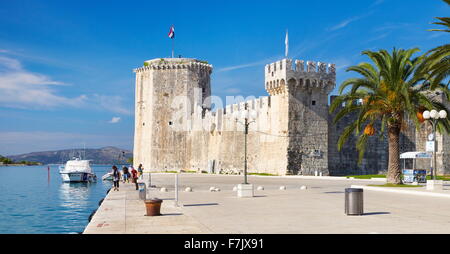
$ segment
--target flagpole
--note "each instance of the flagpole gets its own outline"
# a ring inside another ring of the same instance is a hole
[[[287,59],[288,55],[289,44],[288,35],[288,29],[286,29],[286,33],[285,44],[285,56]]]
[[[168,35],[170,39],[171,37],[172,43],[172,58],[174,58],[174,37],[175,39],[174,25],[172,25],[170,29],[169,33]]]

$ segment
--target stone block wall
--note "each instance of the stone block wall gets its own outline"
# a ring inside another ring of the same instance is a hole
[[[181,58],[177,59],[157,59],[146,61],[146,66],[136,69],[134,161],[136,168],[141,162],[145,169],[150,171],[181,170],[209,171],[213,167],[215,172],[242,172],[244,168],[244,126],[233,117],[235,112],[242,113],[247,103],[247,109],[256,112],[258,118],[249,125],[249,132],[247,136],[247,150],[248,172],[268,173],[280,175],[313,175],[317,172],[326,175],[373,174],[385,173],[387,169],[388,147],[386,132],[369,138],[365,155],[361,164],[358,164],[358,152],[355,145],[356,137],[351,136],[341,151],[336,150],[339,137],[346,126],[355,119],[356,115],[349,115],[334,125],[333,120],[336,113],[329,114],[328,95],[335,86],[335,65],[320,63],[298,60],[293,64],[289,58],[265,66],[265,87],[269,96],[230,105],[211,111],[211,93],[210,76],[213,66],[194,59]],[[420,130],[416,130],[411,121],[409,127],[400,136],[400,152],[425,150],[426,134],[430,132],[430,126],[423,124]],[[438,171],[442,174],[450,174],[450,155],[444,151],[450,146],[449,135],[438,135]],[[417,167],[429,168],[429,162],[424,162]],[[374,128],[380,129],[379,122]]]

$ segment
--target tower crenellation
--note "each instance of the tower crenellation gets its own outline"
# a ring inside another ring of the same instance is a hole
[[[209,72],[211,74],[213,66],[205,62],[194,59],[184,58],[162,58],[158,59],[149,60],[144,62],[144,66],[133,70],[137,73],[149,70],[153,70],[184,69],[196,69]]]
[[[320,88],[328,92],[334,89],[335,84],[336,70],[335,65],[321,62],[310,61],[306,61],[306,66],[304,60],[295,60],[293,65],[291,59],[282,59],[282,60],[266,65],[265,70],[265,87],[267,92],[271,95],[283,94],[284,93],[295,87],[304,88]]]

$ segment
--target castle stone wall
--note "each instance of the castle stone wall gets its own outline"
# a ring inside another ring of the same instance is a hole
[[[348,115],[336,124],[332,123],[336,113],[329,114],[328,96],[335,86],[335,65],[309,61],[297,60],[293,63],[289,58],[265,66],[265,86],[268,96],[233,104],[211,111],[211,92],[210,77],[212,66],[201,61],[186,58],[170,59],[165,58],[146,61],[143,67],[136,69],[136,91],[134,157],[135,167],[142,163],[145,169],[151,171],[178,170],[189,170],[240,173],[244,168],[244,156],[245,140],[243,118],[237,122],[234,116],[246,110],[255,112],[257,116],[255,122],[250,123],[247,138],[247,150],[248,172],[268,173],[280,175],[312,175],[319,173],[327,175],[371,174],[386,173],[389,149],[385,132],[369,138],[366,151],[361,164],[358,164],[358,152],[355,145],[357,137],[351,136],[340,152],[337,148],[338,139],[345,127],[356,119],[356,115]],[[400,152],[417,151],[425,151],[426,134],[432,132],[429,124],[422,124],[419,130],[415,129],[414,123],[410,120],[409,127],[400,136]],[[449,135],[438,135],[438,173],[449,174],[450,164],[450,155],[444,151],[450,144]],[[418,161],[417,167],[429,169],[429,161]],[[376,123],[375,128],[380,131],[380,123]]]

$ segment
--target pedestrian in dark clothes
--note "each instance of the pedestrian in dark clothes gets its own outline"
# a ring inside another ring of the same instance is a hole
[[[119,191],[119,189],[120,173],[118,169],[114,164],[112,167],[113,171],[112,173],[113,177],[114,189],[114,191]]]

